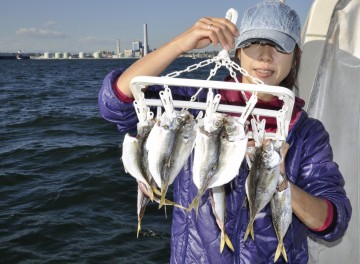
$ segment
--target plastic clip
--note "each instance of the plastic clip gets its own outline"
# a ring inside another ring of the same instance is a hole
[[[161,101],[163,105],[166,115],[170,118],[172,118],[176,116],[176,114],[174,108],[173,100],[172,95],[170,88],[166,87],[164,91],[162,91],[159,93]]]

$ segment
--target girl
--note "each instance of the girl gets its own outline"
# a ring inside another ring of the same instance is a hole
[[[112,71],[105,79],[99,95],[99,105],[102,116],[117,125],[121,134],[136,127],[137,119],[132,103],[133,96],[128,85],[132,78],[139,75],[158,76],[180,55],[191,50],[219,44],[226,49],[236,48],[236,54],[241,66],[251,75],[270,85],[293,88],[299,67],[300,57],[300,23],[297,13],[286,5],[277,1],[264,1],[246,11],[241,23],[240,32],[234,24],[223,18],[206,17],[202,18],[186,31],[150,54],[139,60],[126,70],[120,69]],[[336,164],[332,159],[332,152],[328,134],[320,121],[308,117],[302,108],[304,104],[303,99],[297,98],[295,104],[287,140],[288,149],[284,166],[292,195],[291,205],[293,212],[292,222],[283,241],[289,263],[308,263],[307,235],[328,241],[339,239],[344,234],[351,216],[351,206],[344,189],[344,180]],[[171,248],[171,263],[274,263],[274,257],[278,241],[272,224],[270,207],[266,206],[254,223],[255,240],[243,238],[249,221],[249,210],[245,192],[245,181],[249,171],[244,161],[236,178],[226,186],[226,232],[229,236],[234,247],[234,252],[226,247],[221,254],[219,250],[220,242],[219,230],[212,213],[208,194],[202,195],[197,218],[194,209],[190,212],[174,207],[173,216]],[[193,155],[189,160],[174,182],[174,202],[188,207],[198,190],[192,180],[192,169]],[[281,109],[282,101],[269,94],[259,94],[259,103],[263,109]],[[239,92],[221,90],[222,104],[246,105]],[[192,88],[172,89],[173,97],[191,97],[195,92]],[[152,86],[147,88],[145,95],[148,97],[157,96],[162,87]],[[269,118],[266,123],[268,132],[276,127],[276,121]],[[238,76],[243,83],[253,83],[251,78]],[[284,257],[279,257],[278,263],[285,262]],[[227,77],[226,81],[235,81]]]

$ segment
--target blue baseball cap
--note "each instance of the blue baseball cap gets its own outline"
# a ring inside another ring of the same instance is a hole
[[[268,0],[269,1],[264,1],[245,11],[240,28],[240,36],[236,39],[235,48],[241,48],[246,47],[257,41],[267,41],[274,44],[284,52],[289,53],[293,52],[296,44],[301,48],[301,23],[298,14],[288,6],[280,1]]]

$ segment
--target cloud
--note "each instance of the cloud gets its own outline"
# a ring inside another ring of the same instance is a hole
[[[19,36],[26,36],[39,38],[63,38],[67,36],[63,33],[55,31],[47,30],[48,29],[29,28],[21,28],[17,30],[16,33]]]
[[[47,28],[51,28],[55,25],[55,21],[47,21],[44,23],[44,27]]]

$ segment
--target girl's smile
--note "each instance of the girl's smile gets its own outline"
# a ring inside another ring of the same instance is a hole
[[[293,62],[294,52],[288,54],[280,52],[272,45],[268,44],[251,44],[250,46],[240,49],[240,52],[237,53],[241,63],[241,67],[247,71],[250,75],[259,79],[268,85],[277,86],[287,77],[291,69]],[[263,100],[271,100],[273,96],[269,94],[263,94],[258,97]],[[243,82],[246,83],[252,83],[251,79],[245,76],[244,75]]]

